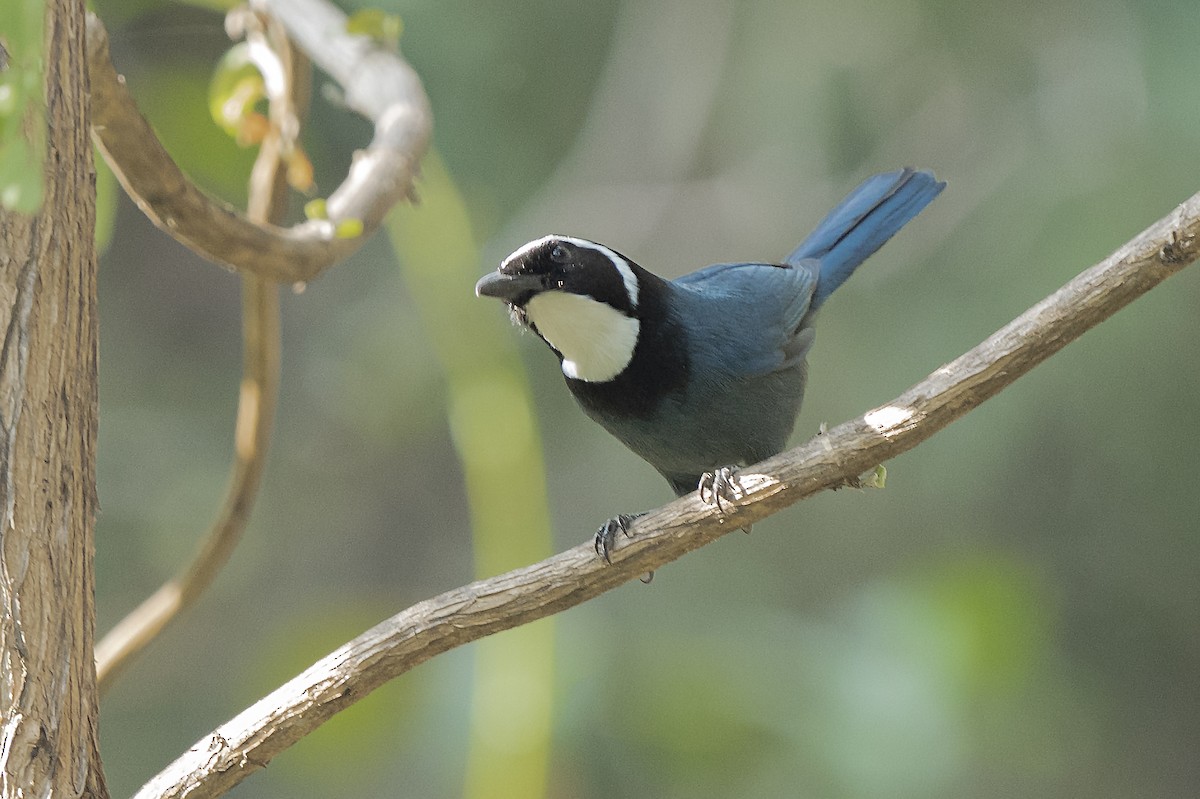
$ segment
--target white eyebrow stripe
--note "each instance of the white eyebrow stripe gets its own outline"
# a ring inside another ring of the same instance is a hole
[[[512,261],[520,257],[551,239],[560,239],[565,237],[553,235],[549,235],[538,239],[528,242],[512,253],[503,260],[500,265],[501,269]]]
[[[640,287],[637,277],[628,261],[610,248],[592,241],[564,235],[551,234],[527,243],[507,257],[502,263],[501,267],[552,239],[567,242],[577,246],[594,250],[600,253],[609,259],[620,274],[632,308],[637,308]]]
[[[621,276],[629,299],[631,308],[637,308],[639,293],[639,282],[628,261],[611,249],[603,245],[587,240],[566,236],[558,236],[561,240],[566,241],[581,247],[594,249],[607,257],[613,264]]]

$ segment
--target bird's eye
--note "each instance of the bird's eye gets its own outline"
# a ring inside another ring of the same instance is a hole
[[[570,258],[570,252],[567,247],[562,244],[555,244],[550,252],[550,258],[557,263],[566,263]]]

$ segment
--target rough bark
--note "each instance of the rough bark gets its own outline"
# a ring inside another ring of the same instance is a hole
[[[30,136],[47,136],[44,206],[33,216],[0,211],[0,320],[4,333],[0,362],[0,617],[0,797],[107,797],[97,746],[97,712],[93,650],[94,626],[93,526],[96,509],[94,462],[97,416],[97,343],[94,174],[89,131],[83,1],[48,0],[46,7],[44,66],[46,129],[29,131]]]

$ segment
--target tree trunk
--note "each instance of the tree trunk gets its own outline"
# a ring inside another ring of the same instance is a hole
[[[0,366],[0,797],[108,797],[98,752],[94,655],[93,525],[96,508],[94,466],[97,414],[97,345],[94,171],[89,137],[83,0],[47,0],[45,11],[44,92],[47,129],[28,131],[29,136],[46,136],[45,197],[41,211],[32,216],[0,211],[0,323],[4,330]]]

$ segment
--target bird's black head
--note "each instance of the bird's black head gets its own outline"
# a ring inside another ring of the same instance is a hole
[[[648,286],[655,278],[612,249],[590,241],[554,234],[526,244],[505,259],[497,271],[484,276],[476,285],[476,295],[496,297],[509,305],[514,321],[533,330],[562,357],[562,368],[567,377],[590,382],[607,382],[622,372],[632,359],[641,327],[638,308],[644,280]]]
[[[608,247],[590,241],[561,235],[551,235],[528,243],[504,259],[497,271],[487,275],[476,284],[476,295],[496,297],[509,304],[518,322],[529,324],[524,311],[533,297],[544,292],[557,291],[584,296],[607,305],[627,316],[635,316],[639,291],[639,279],[634,267],[628,259]]]

